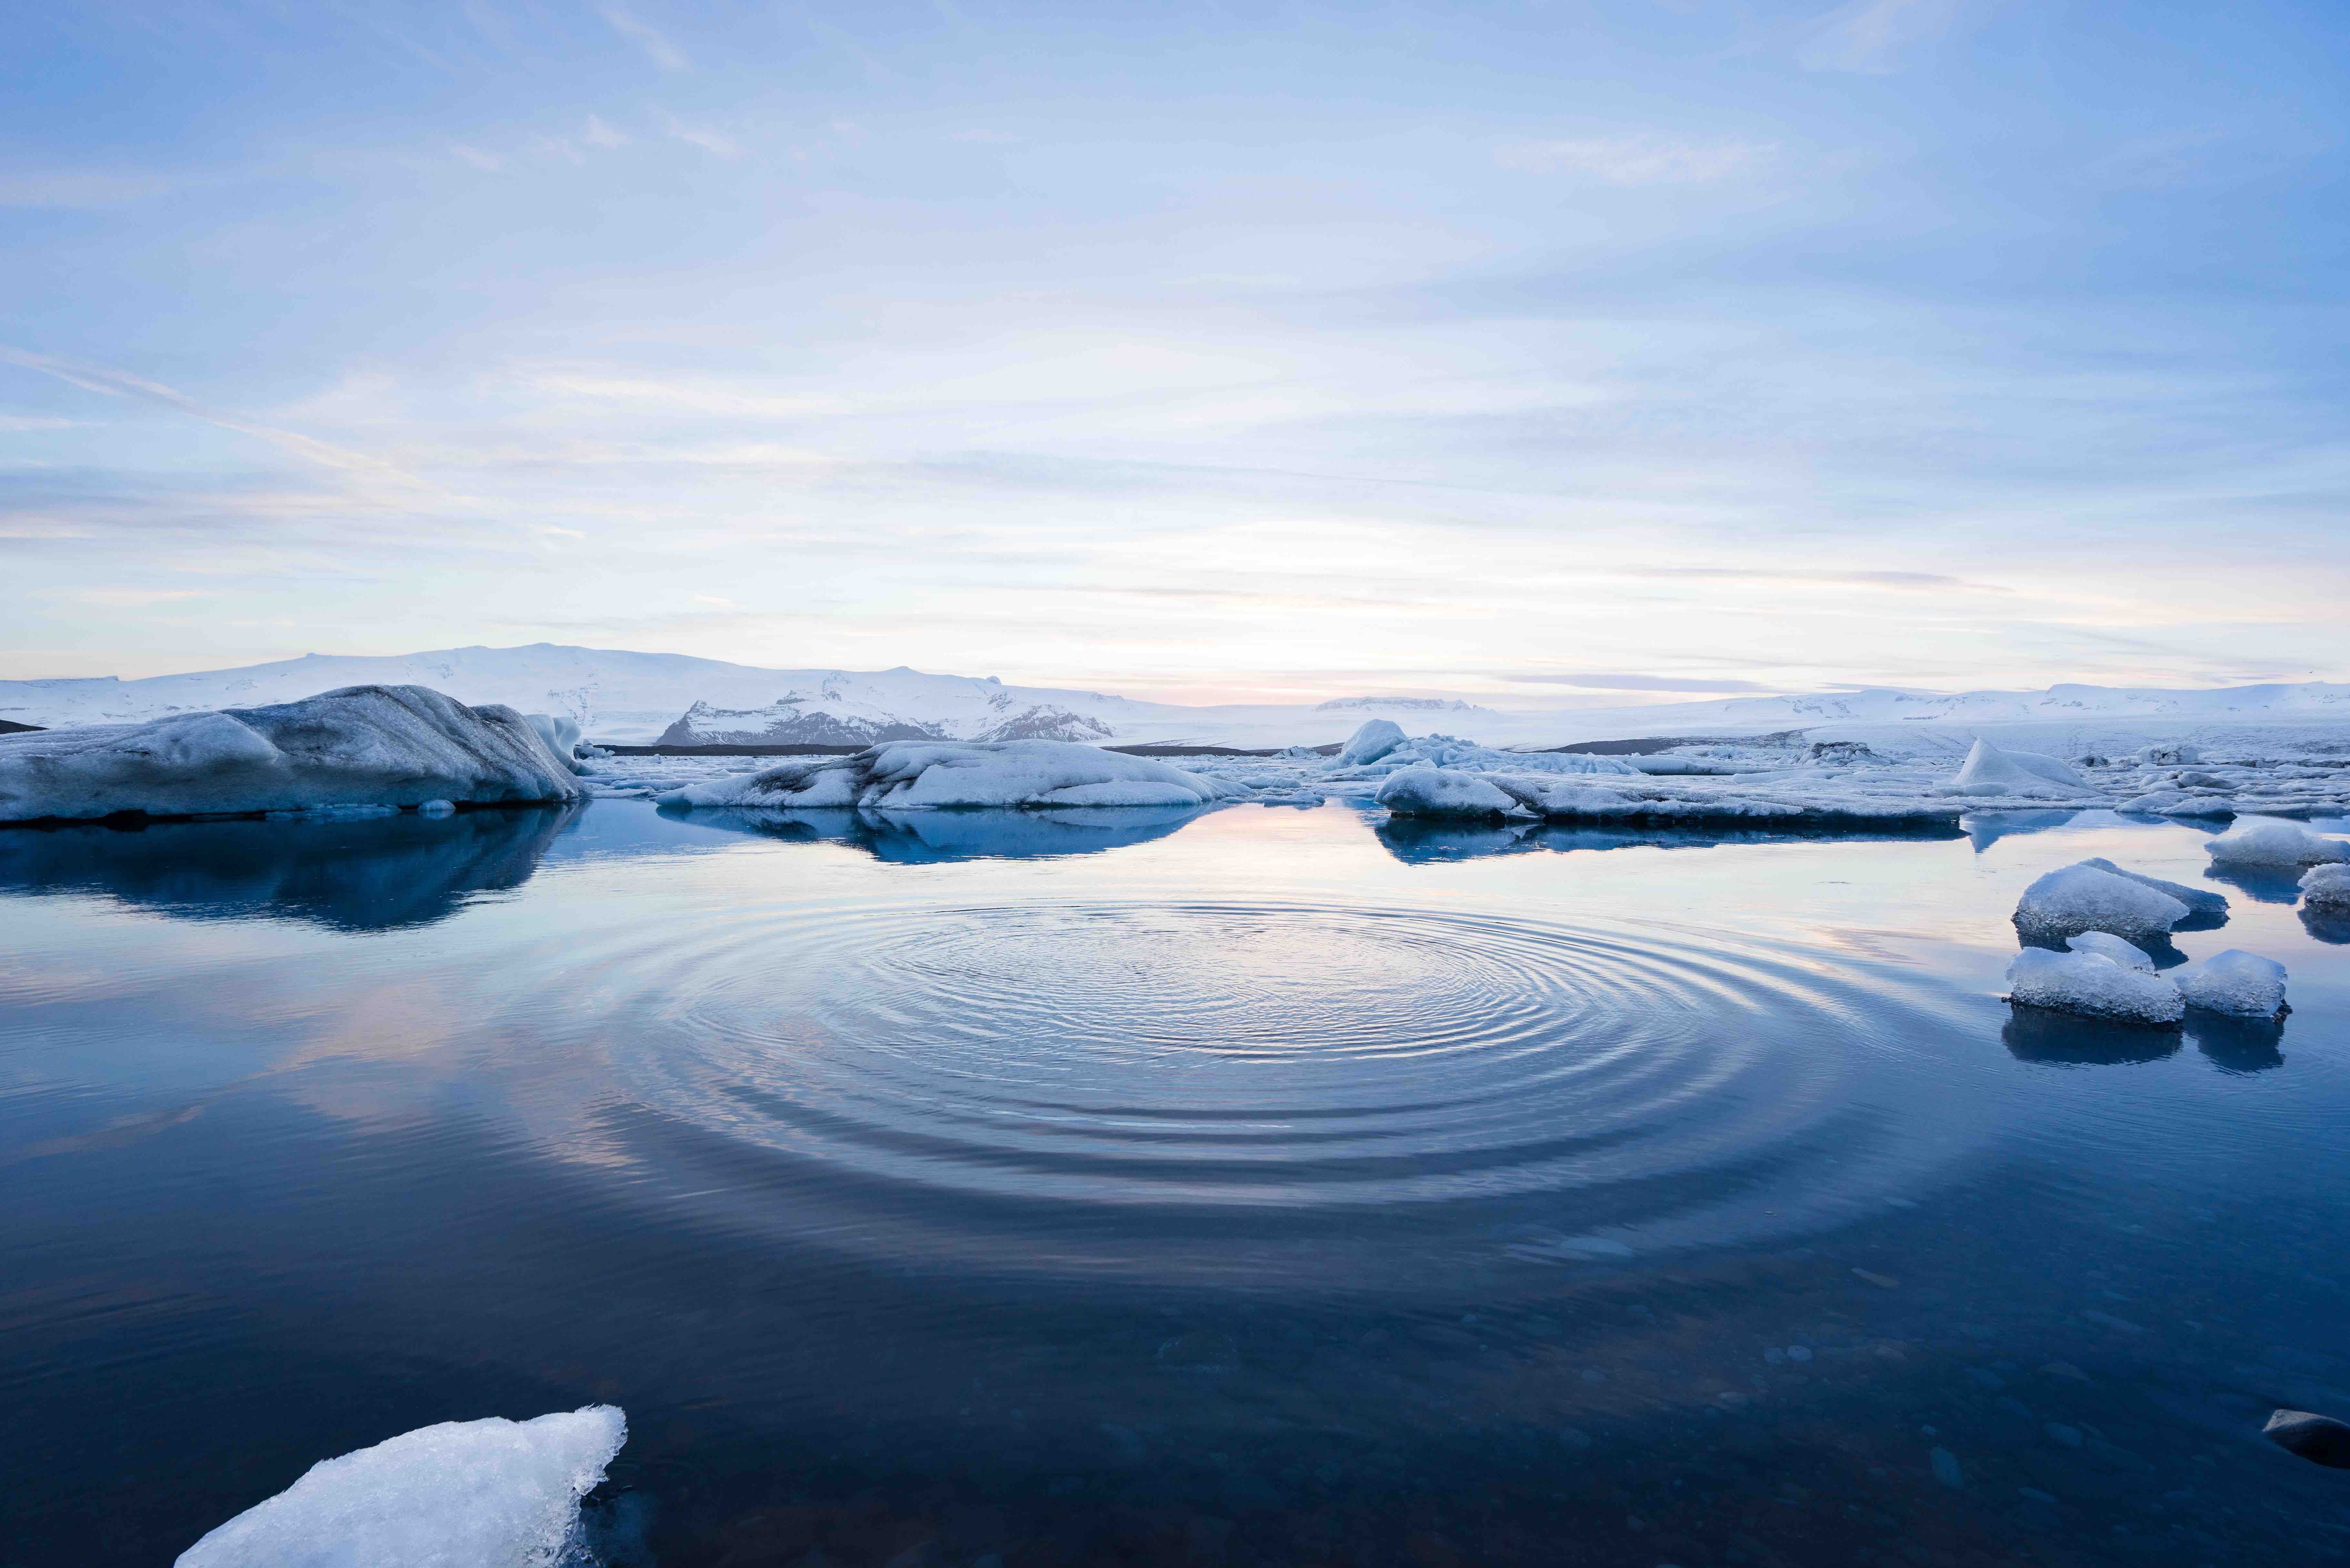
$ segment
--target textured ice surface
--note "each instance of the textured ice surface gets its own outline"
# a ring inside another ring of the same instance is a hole
[[[2283,964],[2232,948],[2178,971],[2173,979],[2188,1005],[2211,1012],[2253,1017],[2272,1017],[2283,1010],[2286,999],[2286,971]]]
[[[858,807],[893,810],[968,807],[1199,805],[1241,794],[1234,787],[1155,761],[1073,742],[1028,740],[995,742],[896,742],[847,756],[789,762],[763,770],[688,786],[661,795],[662,803],[690,806]]]
[[[2129,941],[2165,937],[2190,912],[2187,904],[2133,878],[2081,863],[2044,874],[2025,889],[2012,919],[2017,929],[2027,940],[2061,940],[2086,931],[2103,931]]]
[[[2305,905],[2313,910],[2331,911],[2350,911],[2350,865],[2337,864],[2318,865],[2305,872],[2299,882]]]
[[[579,1500],[603,1480],[605,1468],[627,1438],[624,1414],[613,1406],[596,1406],[520,1422],[494,1418],[428,1426],[313,1466],[295,1485],[214,1529],[177,1558],[177,1568],[555,1568],[577,1532]]]
[[[2204,846],[2215,865],[2237,867],[2293,867],[2350,860],[2350,841],[2322,836],[2287,821],[2263,820],[2241,825],[2223,836],[2208,840]]]
[[[1492,817],[1530,815],[1515,795],[1480,774],[1419,765],[1390,774],[1375,795],[1376,802],[1400,815],[1430,816]]]
[[[2093,930],[2074,935],[2067,939],[2066,946],[2072,951],[2088,953],[2104,958],[2120,967],[2149,974],[2156,972],[2156,967],[2151,957],[2133,944],[2106,932]]]
[[[1953,792],[1970,796],[1991,797],[2002,796],[2074,798],[2095,794],[2095,790],[2068,764],[2055,758],[2034,753],[2004,751],[1978,737],[1952,784]]]
[[[353,687],[276,706],[184,714],[135,725],[108,725],[0,736],[0,819],[91,818],[132,812],[166,815],[338,810],[357,806],[414,806],[434,798],[473,804],[569,800],[580,793],[567,759],[556,757],[524,717],[504,706],[468,707],[425,687]]]
[[[1336,758],[1336,765],[1356,766],[1378,760],[1403,742],[1406,734],[1397,723],[1386,719],[1372,719],[1364,722],[1345,743]]]
[[[2077,864],[2121,877],[2177,899],[2195,914],[2224,916],[2230,908],[2229,899],[2220,893],[2153,877],[2121,867],[2106,858],[2094,857]]]
[[[2184,1015],[2184,1003],[2177,985],[2157,974],[2124,968],[2095,953],[2024,949],[2006,971],[2013,1002],[2100,1018],[2154,1024],[2178,1023]]]

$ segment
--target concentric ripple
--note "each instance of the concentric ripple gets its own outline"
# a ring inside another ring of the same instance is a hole
[[[1880,1201],[1920,1156],[1887,1114],[1901,1096],[1866,1092],[1944,1027],[1930,1002],[1814,954],[1709,932],[1612,922],[1604,929],[1457,910],[1299,903],[1054,902],[993,906],[789,907],[743,912],[577,956],[595,974],[577,1000],[619,1094],[600,1119],[639,1168],[765,1195],[785,1224],[870,1228],[877,1205],[959,1231],[1144,1233],[1155,1222],[1222,1222],[1228,1237],[1474,1208],[1488,1248],[1573,1258],[1793,1226],[1843,1204]]]

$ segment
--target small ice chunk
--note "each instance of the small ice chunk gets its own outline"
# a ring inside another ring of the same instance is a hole
[[[577,1532],[579,1501],[604,1479],[606,1467],[627,1438],[624,1413],[612,1406],[593,1406],[520,1422],[495,1417],[426,1427],[315,1465],[290,1488],[219,1525],[178,1557],[175,1568],[542,1568],[559,1560]]]
[[[2172,766],[2200,763],[2200,750],[2190,743],[2154,744],[2141,749],[2136,753],[2136,760],[2140,763],[2152,766]]]
[[[1978,737],[1951,786],[1955,793],[1977,796],[2074,796],[2093,794],[2096,792],[2066,763],[2054,757],[2033,753],[2003,751]]]
[[[2177,986],[2159,975],[2123,968],[2103,956],[2086,952],[2056,952],[2031,947],[2019,953],[2007,971],[2012,1002],[2104,1019],[2154,1024],[2175,1023],[2184,1016],[2184,1003]]]
[[[2164,937],[2190,912],[2187,903],[2131,878],[2082,863],[2048,873],[2028,886],[2012,917],[2017,929],[2028,940],[2061,940],[2086,931],[2103,931],[2127,940]]]
[[[434,799],[421,803],[418,807],[419,814],[425,816],[438,817],[453,815],[456,809],[454,803],[445,799]]]
[[[2322,911],[2350,911],[2350,864],[2325,864],[2311,867],[2301,878],[2299,884],[2306,909]]]
[[[2154,962],[2148,955],[2133,944],[2103,931],[2093,930],[2075,934],[2067,939],[2067,948],[2074,951],[2095,954],[2125,969],[2150,974],[2156,972]]]
[[[2350,841],[2320,836],[2291,822],[2271,819],[2240,824],[2227,834],[2206,841],[2205,847],[2215,865],[2263,867],[2287,867],[2350,861]]]
[[[2232,948],[2178,971],[2174,980],[2187,1004],[2206,1011],[2241,1016],[2267,1018],[2275,1016],[2284,1009],[2287,971],[2282,963]]]
[[[1513,795],[1480,775],[1431,767],[1412,767],[1390,775],[1377,791],[1374,801],[1399,815],[1492,818],[1510,815],[1531,815]]]
[[[2220,893],[2153,877],[2121,867],[2105,857],[2092,857],[2077,864],[2118,876],[2176,898],[2196,914],[2226,914],[2230,908],[2229,899]]]
[[[985,742],[893,741],[846,757],[793,762],[670,791],[660,797],[664,804],[691,807],[744,806],[803,809],[834,807],[895,810],[984,807],[1036,808],[1065,806],[1198,806],[1247,793],[1230,782],[1180,770],[1159,761],[1049,739]]]
[[[1370,719],[1358,727],[1338,753],[1335,765],[1345,766],[1361,765],[1379,759],[1403,743],[1406,738],[1404,731],[1394,721],[1384,719]]]

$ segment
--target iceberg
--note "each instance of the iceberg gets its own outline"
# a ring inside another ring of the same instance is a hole
[[[2285,1011],[2287,972],[2282,963],[2232,948],[2179,971],[2174,978],[2187,1005],[2210,1012],[2245,1017],[2272,1018]]]
[[[2103,931],[2128,942],[2165,938],[2190,913],[2188,904],[2134,878],[2081,863],[2047,873],[2027,887],[2012,919],[2019,933],[2028,942],[2052,942],[2091,931]]]
[[[2054,757],[2034,753],[2003,751],[1983,739],[1977,738],[1951,785],[1953,793],[1970,796],[2078,797],[2096,794],[2096,791],[2068,764]]]
[[[172,816],[334,811],[361,806],[415,807],[434,800],[475,804],[570,801],[581,794],[567,758],[557,756],[524,716],[504,706],[469,707],[421,686],[359,686],[278,705],[177,715],[150,722],[0,735],[0,821],[96,818],[124,814]]]
[[[2067,939],[2066,946],[2071,951],[2094,954],[2125,969],[2149,974],[2157,972],[2157,967],[2152,958],[2135,945],[2106,932],[2094,930],[2075,934]]]
[[[530,713],[524,716],[525,721],[540,738],[554,756],[567,763],[576,774],[586,773],[577,760],[583,736],[578,722],[569,718],[544,713]]]
[[[315,1465],[291,1487],[213,1530],[177,1558],[176,1568],[552,1568],[577,1542],[580,1500],[604,1479],[605,1469],[627,1438],[625,1417],[615,1406],[594,1406],[520,1422],[495,1417],[429,1426]]]
[[[2106,858],[2094,857],[2077,864],[2120,877],[2178,900],[2195,915],[2225,917],[2230,908],[2228,898],[2220,893],[2153,877],[2120,867]]]
[[[1500,781],[1478,774],[1419,765],[1392,774],[1377,792],[1374,802],[1400,815],[1488,818],[1533,815],[1513,792],[1503,787]]]
[[[1371,719],[1360,725],[1338,753],[1335,764],[1341,766],[1356,766],[1376,761],[1404,742],[1405,733],[1399,724],[1388,719]]]
[[[2204,846],[2215,865],[2245,867],[2293,867],[2350,860],[2350,841],[2322,836],[2290,822],[2271,819],[2243,824],[2222,836],[2207,840]]]
[[[2125,968],[2095,953],[2027,948],[2018,954],[2006,971],[2012,1003],[2115,1021],[2150,1024],[2175,1024],[2183,1018],[2185,1004],[2178,986],[2159,975]]]
[[[1247,792],[1220,780],[1202,777],[1153,760],[1069,742],[1026,740],[992,742],[893,742],[847,756],[789,761],[771,768],[688,785],[658,796],[662,805],[688,807],[856,808],[897,811],[941,808],[1100,806],[1193,806],[1238,797]]]
[[[2350,864],[2334,863],[2314,867],[2303,874],[2298,883],[2306,909],[2315,911],[2350,913]]]

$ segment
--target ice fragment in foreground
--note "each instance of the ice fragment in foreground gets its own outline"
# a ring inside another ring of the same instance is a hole
[[[604,1479],[605,1468],[627,1438],[624,1414],[616,1407],[594,1406],[521,1422],[494,1417],[422,1428],[314,1466],[291,1487],[213,1530],[177,1559],[177,1568],[553,1568],[577,1529],[579,1501]]]
[[[2123,868],[2105,857],[2092,857],[2077,864],[2121,877],[2178,899],[2195,913],[2225,915],[2230,907],[2228,898],[2220,893],[2157,878]]]
[[[2006,971],[2013,1002],[2103,1019],[2154,1024],[2176,1023],[2184,1016],[2184,1003],[2178,987],[2160,975],[2125,969],[2100,956],[2085,952],[2054,952],[2041,949],[2025,949]]]
[[[2149,974],[2157,971],[2151,958],[2135,945],[2103,931],[2089,931],[2074,935],[2067,940],[2067,948],[2073,951],[2091,954],[2104,958],[2122,968]]]
[[[2232,948],[2179,971],[2174,980],[2188,1005],[2211,1012],[2251,1017],[2274,1017],[2285,1008],[2286,969],[2275,961]]]
[[[2315,867],[2305,872],[2299,882],[2305,906],[2311,910],[2334,911],[2350,911],[2350,864],[2327,864]]]
[[[2350,842],[2315,835],[2293,823],[2273,819],[2241,825],[2227,834],[2206,841],[2205,847],[2215,865],[2269,867],[2290,867],[2350,860]]]
[[[2188,904],[2136,879],[2078,863],[2044,875],[2028,886],[2012,918],[2020,934],[2029,940],[2059,940],[2087,931],[2102,931],[2129,940],[2164,937],[2190,912]]]

